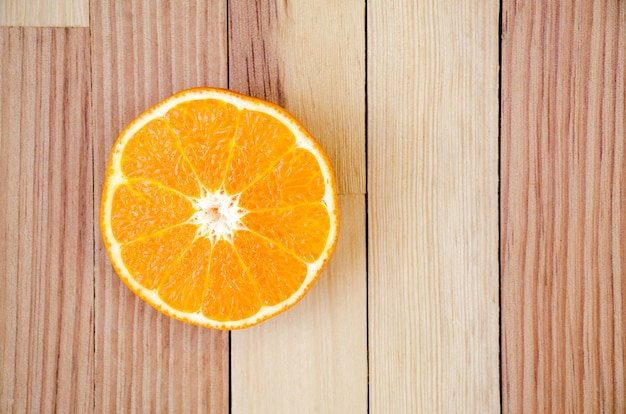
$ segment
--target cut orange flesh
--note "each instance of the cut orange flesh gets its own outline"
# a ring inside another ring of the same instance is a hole
[[[335,179],[332,167],[322,148],[292,116],[276,105],[221,89],[197,88],[175,94],[142,114],[123,131],[113,147],[106,175],[101,206],[101,230],[110,259],[119,276],[133,292],[160,311],[179,320],[216,329],[238,329],[254,325],[286,310],[300,300],[316,280],[333,252],[338,237],[339,217]]]

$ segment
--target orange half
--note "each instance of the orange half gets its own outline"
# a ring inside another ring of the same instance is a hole
[[[126,127],[113,146],[103,189],[100,223],[106,249],[117,274],[133,292],[160,311],[179,320],[216,329],[238,329],[254,325],[286,310],[301,299],[319,276],[335,248],[339,229],[339,217],[335,176],[328,158],[318,143],[287,111],[273,104],[225,90],[212,88],[196,88],[177,93],[143,113]]]

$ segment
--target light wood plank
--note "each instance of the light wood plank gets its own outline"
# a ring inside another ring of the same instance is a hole
[[[366,340],[365,221],[365,197],[361,195],[340,195],[340,207],[343,219],[341,234],[335,253],[324,272],[306,297],[292,309],[257,326],[232,333],[232,413],[326,413],[367,413],[367,355]]]
[[[2,0],[0,3],[0,26],[52,26],[89,27],[89,0]]]
[[[339,194],[365,194],[365,75],[364,0],[299,2],[295,1],[276,2],[267,0],[231,0],[229,4],[230,34],[229,56],[230,74],[230,87],[240,92],[266,99],[285,107],[302,123],[321,144],[328,154],[336,170]]]
[[[508,0],[503,3],[502,129],[502,220],[501,237],[502,265],[503,411],[507,413],[528,412],[626,412],[625,355],[626,289],[626,156],[624,140],[626,136],[626,3],[617,1],[529,2],[523,3]]]
[[[494,0],[455,3],[436,1],[389,1],[374,0],[367,3],[368,29],[368,216],[370,403],[370,413],[447,413],[451,412],[486,413],[499,411],[498,256],[498,2]]]
[[[99,214],[99,205],[107,159],[113,143],[125,125],[147,108],[173,93],[186,88],[204,85],[227,87],[226,1],[203,1],[177,2],[144,0],[124,1],[93,0],[91,4],[92,20],[93,84],[96,215]],[[229,376],[228,333],[188,325],[164,316],[133,295],[115,274],[107,257],[98,231],[96,235],[96,330],[95,361],[96,367],[95,404],[97,412],[228,412]]]
[[[88,29],[44,29],[0,28],[0,193],[3,197],[0,221],[0,412],[92,412],[93,372],[93,215],[92,154],[90,111],[89,34]]]
[[[232,413],[363,413],[367,411],[366,299],[364,189],[365,172],[364,119],[364,1],[283,2],[238,0],[229,2],[229,49],[230,89],[269,100],[284,106],[301,120],[327,151],[336,169],[340,193],[355,194],[341,197],[342,228],[338,247],[327,269],[304,300],[282,315],[247,330],[233,332],[231,357]]]

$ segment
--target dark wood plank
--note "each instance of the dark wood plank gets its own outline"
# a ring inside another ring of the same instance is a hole
[[[507,413],[532,412],[599,412],[614,413],[626,411],[625,377],[626,267],[626,156],[624,144],[626,134],[625,89],[626,61],[626,2],[613,0],[591,1],[525,1],[504,0],[503,8],[502,117],[501,169],[502,369],[503,411]]]
[[[92,0],[91,7],[93,66],[94,172],[96,197],[95,213],[98,217],[100,199],[108,155],[113,143],[125,125],[147,108],[173,93],[186,88],[205,85],[227,87],[226,16],[226,2],[220,0],[179,2],[143,0],[124,1]],[[95,404],[97,412],[224,412],[228,410],[229,376],[228,333],[188,325],[164,316],[136,297],[122,283],[113,270],[104,249],[99,229],[96,233],[96,283]]]
[[[0,193],[3,197],[0,221],[0,412],[91,412],[93,408],[93,253],[93,198],[90,102],[89,29],[0,28]]]

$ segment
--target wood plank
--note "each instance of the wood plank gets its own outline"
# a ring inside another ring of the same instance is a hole
[[[311,133],[328,153],[336,170],[339,194],[365,194],[365,71],[364,0],[300,2],[258,0],[254,1],[232,0],[229,4],[230,35],[229,42],[230,87],[245,94],[258,96],[287,108]]]
[[[373,0],[367,3],[368,163],[368,260],[370,391],[370,413],[436,413],[459,412],[499,412],[498,251],[498,1],[488,0],[451,5],[447,2],[406,0],[391,2]]]
[[[61,27],[65,26],[76,27],[89,27],[89,0],[2,0],[0,3],[0,26],[52,26]]]
[[[365,216],[365,197],[361,195],[344,195],[339,197],[343,220],[341,234],[335,253],[324,272],[306,297],[292,309],[257,326],[232,333],[232,413],[367,413],[367,362],[365,302],[366,298]]]
[[[336,169],[340,193],[356,195],[341,197],[342,228],[338,247],[328,267],[306,298],[292,309],[258,326],[231,334],[232,413],[346,413],[367,412],[367,392],[365,215],[363,194],[365,190],[364,99],[364,1],[283,2],[230,0],[229,5],[229,60],[231,89],[278,103],[292,112],[326,149]]]
[[[626,159],[624,139],[626,135],[626,3],[617,1],[519,2],[508,0],[503,3],[502,131],[502,187],[501,200],[502,302],[503,412],[626,412],[625,358],[626,286]]]
[[[125,125],[147,108],[173,93],[186,88],[204,85],[227,87],[226,1],[192,1],[173,4],[168,1],[137,0],[120,2],[112,0],[93,0],[91,4],[93,67],[93,91],[96,212],[98,216],[100,199],[107,159],[113,143]],[[229,342],[228,333],[192,326],[164,316],[133,295],[115,274],[107,256],[98,230],[96,234],[96,328],[95,361],[96,366],[95,403],[97,412],[178,412],[227,412],[229,403]]]
[[[0,219],[0,357],[0,412],[92,412],[93,372],[93,216],[92,153],[90,112],[89,35],[88,29],[68,29],[0,28],[0,191],[4,200]]]

